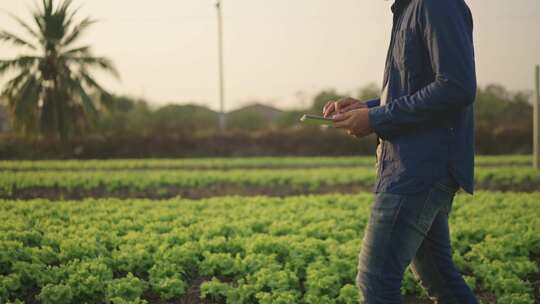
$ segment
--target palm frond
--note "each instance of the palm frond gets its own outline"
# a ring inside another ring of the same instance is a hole
[[[83,69],[80,73],[79,79],[84,85],[95,92],[100,95],[99,100],[101,105],[107,110],[111,110],[113,106],[113,98],[112,94],[102,87],[87,71]]]
[[[114,96],[110,93],[105,91],[101,91],[100,90],[98,99],[101,106],[108,111],[113,111],[114,103]]]
[[[45,33],[45,28],[43,14],[39,8],[37,8],[33,11],[32,16],[32,17],[34,21],[38,28],[40,36],[40,40],[42,41]]]
[[[46,50],[52,50],[56,49],[59,43],[64,37],[66,32],[66,28],[64,27],[64,23],[67,13],[63,10],[63,6],[54,5],[55,1],[49,0],[43,0],[43,7],[34,14],[35,17],[41,25],[40,27],[44,42],[46,42]]]
[[[66,17],[64,21],[64,26],[66,30],[66,32],[70,32],[71,27],[72,25],[75,21],[75,16],[78,12],[80,9],[80,7],[77,8],[72,10]]]
[[[69,9],[73,2],[73,0],[64,0],[62,4],[58,7],[57,12],[57,13],[59,12],[66,13],[66,16]]]
[[[59,56],[62,57],[69,57],[73,55],[80,55],[89,56],[91,53],[91,47],[89,46],[81,46],[83,47],[78,47],[66,50]]]
[[[68,46],[79,38],[80,38],[83,33],[92,25],[96,23],[98,21],[88,18],[84,18],[80,23],[73,27],[71,31],[64,39],[61,43],[62,46]]]
[[[43,6],[43,15],[46,16],[51,16],[53,12],[54,7],[53,6],[53,0],[42,0]]]
[[[17,16],[13,14],[9,13],[9,16],[13,19],[21,26],[33,37],[37,39],[40,39],[40,37],[36,31],[27,23],[23,20]]]
[[[27,47],[33,50],[37,49],[33,44],[21,38],[16,35],[6,31],[0,31],[0,41],[3,41],[11,43],[14,45]]]
[[[98,113],[94,105],[92,98],[90,98],[81,84],[81,79],[74,79],[74,81],[72,81],[72,85],[78,95],[79,96],[85,113],[89,115],[92,121],[96,121],[94,120],[97,119]]]
[[[74,18],[78,11],[79,11],[80,7],[78,7],[75,9],[71,9],[71,8],[73,1],[71,0],[65,0],[61,6],[59,8],[56,13],[64,16],[64,22],[63,24],[64,28],[68,29],[74,21]]]
[[[67,27],[66,26],[66,21],[68,18],[68,13],[67,9],[72,1],[70,0],[64,0],[64,1],[58,4],[57,4],[56,8],[53,13],[53,15],[57,21],[57,25],[58,27],[63,29],[64,31]],[[67,3],[67,8],[66,6]]]
[[[30,56],[21,56],[17,58],[12,60],[0,60],[0,75],[4,74],[4,73],[13,68],[31,69],[33,67],[38,64],[39,60],[41,60],[41,58],[40,57]]]
[[[37,107],[39,101],[39,97],[41,90],[41,84],[36,77],[29,77],[25,82],[16,98],[17,99],[14,103],[14,111],[15,117],[19,120],[25,121],[26,115],[31,112],[33,108]]]
[[[104,93],[108,94],[106,90],[91,76],[90,77],[89,73],[84,69],[80,71],[80,77],[84,84],[90,88],[91,88],[103,94]]]
[[[97,67],[109,73],[117,79],[120,79],[120,75],[116,68],[110,59],[104,57],[82,56],[73,56],[66,59],[69,62],[79,64],[85,68],[93,68]]]
[[[32,76],[32,72],[28,69],[24,69],[24,70],[7,82],[6,82],[4,86],[4,90],[0,93],[0,97],[5,97],[9,98],[16,95],[20,88],[20,84],[27,79],[27,78]]]

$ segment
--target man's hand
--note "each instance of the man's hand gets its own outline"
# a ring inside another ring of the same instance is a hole
[[[337,128],[343,129],[347,131],[349,135],[352,135],[358,138],[367,136],[373,132],[369,125],[368,108],[360,108],[336,115],[333,117],[334,125]]]
[[[334,114],[338,114],[357,109],[364,108],[368,107],[362,102],[353,98],[346,97],[340,99],[336,101],[328,101],[325,105],[323,109],[323,116],[327,118]]]

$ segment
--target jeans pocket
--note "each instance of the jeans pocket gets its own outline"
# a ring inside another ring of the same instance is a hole
[[[434,185],[429,191],[425,199],[421,209],[418,215],[416,223],[418,227],[423,233],[427,233],[430,229],[434,219],[440,211],[448,215],[449,209],[452,203],[454,195],[452,191],[444,190]]]
[[[375,201],[372,207],[370,218],[372,222],[379,223],[388,223],[394,221],[398,213],[403,199],[402,195],[387,193],[377,193]]]

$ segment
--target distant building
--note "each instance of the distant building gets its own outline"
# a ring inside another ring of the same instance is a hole
[[[227,117],[228,125],[240,128],[248,128],[246,129],[255,128],[260,128],[267,127],[272,124],[276,122],[284,113],[284,112],[271,106],[266,105],[258,103],[254,103],[227,113]]]

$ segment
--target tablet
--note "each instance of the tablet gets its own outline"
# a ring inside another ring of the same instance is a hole
[[[326,118],[322,116],[312,115],[308,114],[304,114],[300,119],[300,121],[307,124],[324,125],[333,125],[333,120],[330,118]]]

